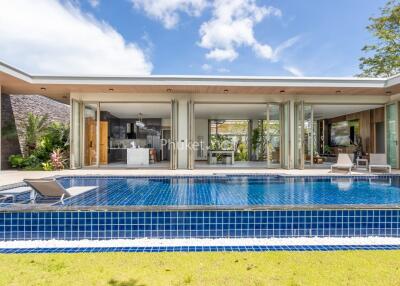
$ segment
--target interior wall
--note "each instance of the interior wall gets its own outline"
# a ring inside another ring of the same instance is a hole
[[[383,107],[375,109],[354,113],[329,119],[326,120],[327,125],[337,122],[344,121],[355,120],[359,120],[360,132],[361,142],[362,140],[363,153],[372,153],[376,152],[376,131],[375,129],[376,123],[384,122],[384,108]],[[347,147],[332,147],[335,153],[353,153],[355,146],[349,146]],[[325,132],[329,132],[328,127]],[[327,134],[325,134],[325,138],[328,138]]]

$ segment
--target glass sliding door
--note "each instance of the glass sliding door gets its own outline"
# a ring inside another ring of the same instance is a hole
[[[304,105],[303,111],[304,115],[303,114],[304,122],[304,129],[303,133],[304,139],[304,149],[303,147],[304,153],[304,165],[307,166],[312,166],[313,164],[314,146],[315,139],[314,141],[314,132],[313,113],[313,109],[311,105],[305,104]]]
[[[388,164],[390,164],[394,168],[398,168],[398,103],[392,103],[386,105],[386,151]]]
[[[97,129],[98,131],[97,121],[98,109],[97,111],[98,104],[84,104],[83,116],[84,124],[84,166],[98,166],[97,153]]]
[[[267,104],[267,119],[265,122],[265,127],[264,129],[266,133],[267,151],[267,167],[272,168],[276,168],[281,166],[281,127],[280,104]]]
[[[81,168],[81,130],[82,132],[81,125],[81,104],[79,101],[73,100],[71,102],[71,131],[70,129],[71,137],[71,168],[74,169]]]
[[[304,104],[304,102],[299,102],[295,104],[295,168],[302,169],[306,166],[313,166],[313,159],[316,140],[314,131],[313,106],[309,104]]]

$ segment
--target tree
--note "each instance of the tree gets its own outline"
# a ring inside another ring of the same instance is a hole
[[[385,6],[381,10],[381,17],[370,17],[371,24],[367,26],[367,30],[377,39],[376,43],[365,45],[362,50],[369,55],[361,58],[359,66],[362,72],[359,76],[376,77],[388,77],[400,73],[400,0],[389,0]]]

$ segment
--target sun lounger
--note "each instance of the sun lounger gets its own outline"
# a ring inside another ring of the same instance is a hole
[[[341,169],[348,170],[349,173],[351,173],[351,170],[353,166],[353,162],[351,160],[349,155],[347,154],[341,153],[343,154],[338,154],[338,159],[336,164],[331,165],[331,172],[333,172],[335,168],[336,169]]]
[[[68,188],[66,189],[61,185],[54,179],[25,179],[24,182],[28,185],[34,190],[35,194],[32,201],[35,201],[37,193],[41,196],[46,199],[54,199],[59,200],[62,204],[64,199],[73,197],[84,193],[97,188],[97,186],[81,186]]]
[[[386,154],[383,153],[379,154],[375,153],[371,153],[370,156],[369,172],[371,173],[372,171],[372,169],[379,169],[388,170],[389,173],[391,173],[391,166],[387,163],[387,159]]]
[[[21,187],[17,187],[1,191],[0,192],[0,197],[1,195],[4,196],[11,197],[13,202],[17,201],[16,200],[16,197],[25,193],[27,193],[31,191],[31,188],[27,186],[19,186]]]
[[[10,195],[0,194],[0,203],[3,203],[8,199],[13,197]]]

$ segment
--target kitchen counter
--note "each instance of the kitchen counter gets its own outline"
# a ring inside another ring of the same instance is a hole
[[[149,148],[128,148],[127,151],[127,165],[149,165]]]

